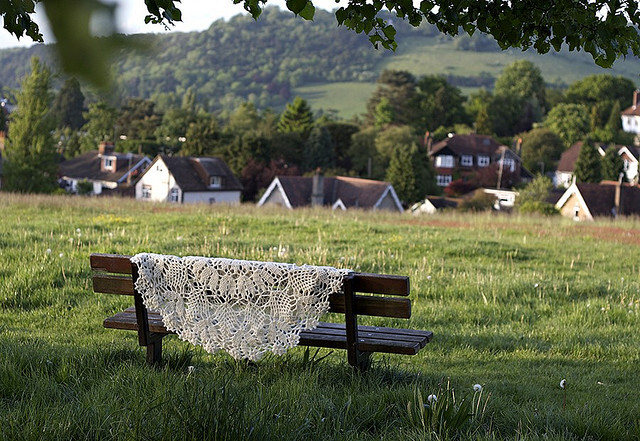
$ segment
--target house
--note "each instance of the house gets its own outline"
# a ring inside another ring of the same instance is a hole
[[[222,159],[215,157],[171,157],[164,155],[158,155],[142,175],[135,186],[135,198],[148,201],[180,203],[222,203],[235,204],[240,202],[242,185]]]
[[[147,156],[115,152],[113,143],[101,142],[98,150],[85,153],[77,157],[59,163],[59,181],[62,187],[71,193],[78,193],[78,184],[84,182],[91,184],[90,193],[97,195],[109,190],[119,189],[123,187],[130,187],[151,162]]]
[[[575,164],[582,148],[583,141],[579,141],[563,152],[558,163],[557,169],[553,177],[553,183],[556,188],[567,188],[572,184],[575,167]],[[637,182],[638,178],[638,164],[640,156],[640,149],[636,147],[632,146],[608,145],[603,143],[595,142],[599,153],[603,158],[608,148],[614,148],[618,150],[618,153],[623,159],[625,178],[628,182]]]
[[[515,191],[503,189],[483,188],[482,191],[486,194],[493,196],[495,198],[494,209],[498,211],[509,211],[513,209],[515,205],[515,201],[519,193]]]
[[[640,134],[640,91],[635,89],[633,96],[633,105],[621,112],[622,126],[623,131],[629,133]]]
[[[477,181],[479,185],[485,187],[508,188],[522,181],[530,181],[532,176],[521,164],[521,158],[506,146],[502,145],[489,136],[473,134],[463,135],[450,134],[447,138],[433,145],[429,155],[432,160],[438,186],[445,187],[458,178],[473,179]]]
[[[425,200],[417,203],[411,206],[411,213],[415,215],[424,214],[433,214],[446,209],[455,209],[461,201],[460,199],[438,196],[428,196]]]
[[[333,209],[345,210],[355,208],[403,212],[403,208],[391,184],[387,182],[348,177],[325,177],[321,174],[317,174],[312,177],[290,176],[277,176],[271,183],[260,200],[258,201],[257,206],[270,205],[279,205],[290,209],[307,206],[329,206]]]
[[[640,186],[611,181],[604,181],[598,184],[594,183],[572,183],[558,201],[555,206],[563,216],[572,218],[577,221],[592,220],[596,217],[610,217],[634,215],[640,215]]]

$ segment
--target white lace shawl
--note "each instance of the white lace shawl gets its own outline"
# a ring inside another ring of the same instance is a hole
[[[282,355],[288,348],[298,345],[300,330],[316,328],[319,318],[329,310],[329,294],[342,292],[343,277],[351,271],[319,266],[298,266],[291,264],[198,257],[180,257],[147,253],[132,256],[131,261],[137,265],[139,274],[135,287],[142,296],[145,306],[160,313],[166,328],[176,332],[179,338],[204,347],[210,353],[223,349],[236,359],[258,360],[268,351]]]

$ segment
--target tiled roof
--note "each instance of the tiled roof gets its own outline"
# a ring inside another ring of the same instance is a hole
[[[434,155],[443,150],[448,148],[452,152],[458,156],[463,155],[470,155],[485,154],[490,156],[496,154],[502,145],[489,136],[473,134],[469,134],[467,135],[456,135],[447,138],[435,144],[432,149],[430,155]]]
[[[222,159],[214,157],[169,157],[165,155],[160,155],[176,181],[177,185],[185,192],[212,191],[213,189],[209,187],[209,176],[220,176],[222,179],[221,188],[214,191],[237,191],[242,190],[242,185],[234,175]]]
[[[460,201],[459,199],[450,198],[438,196],[428,196],[427,198],[432,205],[437,209],[453,208],[457,208]]]
[[[629,116],[640,116],[640,106],[631,106],[623,111],[622,110],[622,115]]]
[[[333,205],[339,198],[347,208],[355,207],[366,208],[373,208],[384,193],[391,185],[387,182],[377,181],[365,179],[348,177],[324,177],[324,205]],[[313,182],[313,177],[287,176],[278,176],[278,179],[290,203],[293,208],[310,205]]]
[[[568,149],[563,152],[558,163],[557,168],[558,171],[567,172],[574,172],[575,163],[580,153],[583,142],[579,141],[574,144]]]
[[[604,181],[600,184],[590,183],[577,183],[576,185],[580,194],[587,205],[592,216],[610,216],[612,213],[612,209],[615,205],[615,194],[617,182],[611,181]],[[636,215],[640,214],[640,187],[626,184],[621,187],[621,206],[620,215]]]
[[[102,156],[96,151],[91,151],[71,159],[63,161],[59,165],[59,172],[60,176],[76,179],[85,179],[95,181],[117,182],[120,179],[134,166],[144,158],[144,156],[132,154],[116,153],[107,156],[117,156],[116,165],[117,168],[115,172],[107,171],[101,171],[101,162]]]

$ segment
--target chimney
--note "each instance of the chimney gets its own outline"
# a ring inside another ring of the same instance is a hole
[[[99,154],[102,155],[108,155],[113,154],[114,150],[114,143],[104,141],[99,144]]]
[[[633,108],[635,109],[638,105],[639,104],[638,100],[639,96],[638,96],[640,91],[637,88],[635,91],[634,89],[633,100]]]
[[[311,203],[312,207],[318,206],[322,206],[324,202],[324,177],[321,170],[317,169],[312,179],[312,186]]]
[[[615,213],[614,217],[618,215],[623,215],[622,211],[624,208],[622,205],[622,196],[621,194],[623,185],[624,173],[620,173],[618,181],[615,188],[614,205]]]

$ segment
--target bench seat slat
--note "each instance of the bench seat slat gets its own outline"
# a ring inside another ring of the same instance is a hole
[[[405,333],[400,329],[366,326],[358,326],[358,349],[365,352],[381,352],[414,355],[429,342],[432,336],[431,332],[424,331],[418,336],[415,332]],[[344,324],[329,323],[321,322],[316,329],[308,331],[302,331],[300,337],[300,345],[306,346],[323,347],[338,349],[346,349],[346,333]],[[134,308],[132,307],[104,320],[103,326],[107,328],[137,331],[138,327]],[[149,311],[149,331],[159,334],[175,334],[165,328],[158,313]]]

